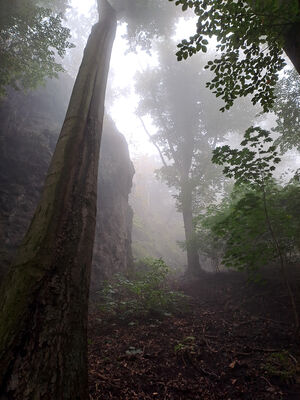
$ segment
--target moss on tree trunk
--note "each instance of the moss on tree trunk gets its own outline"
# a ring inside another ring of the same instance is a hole
[[[0,394],[5,398],[17,400],[52,400],[77,399],[84,400],[88,399],[87,384],[87,319],[90,272],[95,229],[98,163],[104,108],[104,101],[110,56],[116,28],[116,18],[114,10],[106,3],[105,10],[98,23],[94,26],[90,35],[62,129],[50,166],[42,195],[31,224],[0,294]]]

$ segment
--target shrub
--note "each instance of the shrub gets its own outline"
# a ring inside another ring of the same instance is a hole
[[[99,307],[106,315],[122,319],[126,319],[134,317],[143,317],[151,315],[160,316],[170,312],[181,311],[187,307],[187,297],[183,294],[177,291],[172,291],[167,288],[166,282],[169,271],[169,268],[162,259],[158,259],[146,258],[141,261],[139,268],[128,276],[116,274],[110,282],[106,282],[100,294],[101,300]]]

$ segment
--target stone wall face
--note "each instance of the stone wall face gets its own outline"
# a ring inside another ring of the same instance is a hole
[[[131,249],[131,237],[133,213],[131,208],[128,203],[128,197],[131,190],[134,168],[129,157],[128,146],[124,137],[119,133],[111,119],[106,118],[104,122],[103,135],[101,145],[99,173],[98,198],[98,209],[96,231],[96,237],[94,248],[93,265],[91,283],[91,292],[97,291],[98,283],[116,273],[129,269],[133,261]]]
[[[26,94],[19,92],[11,91],[7,98],[0,100],[0,279],[4,274],[13,258],[17,247],[21,241],[29,225],[37,203],[66,110],[72,86],[72,81],[63,76],[60,81],[54,80],[48,82],[47,86]],[[128,268],[132,261],[131,248],[131,235],[132,211],[128,204],[128,196],[130,192],[134,170],[129,156],[127,143],[110,119],[106,117],[102,140],[99,172],[98,197],[98,211],[92,277],[92,291],[96,291],[103,279],[109,277],[112,273]]]

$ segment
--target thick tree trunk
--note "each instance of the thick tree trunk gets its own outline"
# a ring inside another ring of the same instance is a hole
[[[29,229],[0,295],[0,398],[16,400],[88,400],[87,369],[87,318],[90,271],[95,228],[98,162],[104,107],[104,101],[110,56],[116,28],[116,19],[114,10],[106,3],[105,12],[92,30],[73,91],[67,113],[46,180],[42,196]]]
[[[198,275],[202,272],[200,264],[198,252],[195,246],[194,241],[193,215],[192,210],[192,194],[189,183],[182,185],[182,210],[184,225],[185,235],[187,246],[187,274],[192,275]]]
[[[290,59],[298,73],[299,75],[300,73],[300,24],[298,23],[291,28],[285,36],[285,39],[284,50],[287,55]]]

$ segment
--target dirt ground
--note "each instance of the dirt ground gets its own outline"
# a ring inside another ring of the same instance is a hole
[[[100,311],[91,312],[89,326],[90,400],[104,399],[131,400],[141,399],[162,400],[170,399],[183,400],[194,400],[277,399],[300,400],[300,353],[299,338],[295,340],[292,325],[293,318],[286,293],[275,273],[269,271],[266,284],[250,284],[238,273],[220,273],[216,275],[206,275],[196,281],[181,280],[176,286],[190,296],[188,310],[184,314],[166,315],[160,319],[139,320],[123,322],[117,320],[104,323]],[[298,306],[300,302],[299,278],[293,277],[294,289],[298,295]]]

